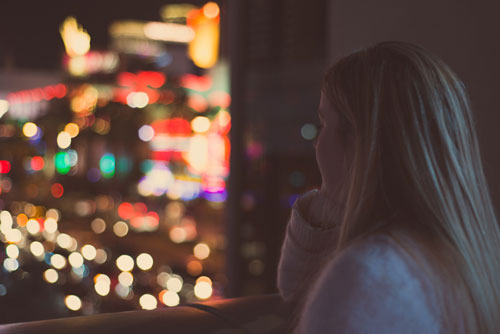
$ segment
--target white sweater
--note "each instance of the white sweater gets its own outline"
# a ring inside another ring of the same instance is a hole
[[[326,229],[316,227],[302,217],[307,217],[311,220],[324,219],[307,213],[310,199],[317,196],[318,192],[311,192],[302,196],[295,202],[287,228],[278,269],[278,290],[285,301],[292,301],[298,294],[308,291],[306,301],[295,333],[321,334],[332,333],[345,334],[366,333],[424,333],[429,334],[442,332],[442,325],[431,286],[419,270],[415,262],[388,236],[381,234],[372,235],[350,246],[335,257],[330,259],[331,250],[335,246],[338,235],[338,216],[327,223]],[[317,280],[307,280],[307,275],[319,275]]]

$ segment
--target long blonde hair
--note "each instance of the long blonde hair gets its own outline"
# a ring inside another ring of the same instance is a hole
[[[350,174],[343,188],[346,202],[336,254],[354,241],[375,231],[374,221],[386,221],[384,229],[394,236],[431,275],[443,315],[445,327],[450,331],[457,330],[457,320],[463,321],[466,331],[472,333],[492,333],[500,330],[500,231],[483,170],[473,115],[464,85],[453,71],[440,59],[419,46],[404,42],[382,42],[371,47],[357,51],[341,59],[328,70],[324,78],[323,89],[334,110],[340,113],[339,132],[346,148],[352,155],[349,165]],[[412,253],[404,238],[417,240],[423,251],[424,257]],[[456,319],[459,313],[464,319]]]

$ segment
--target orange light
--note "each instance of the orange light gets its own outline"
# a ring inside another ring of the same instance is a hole
[[[214,2],[207,2],[203,7],[203,13],[207,18],[212,19],[213,19],[219,16],[220,10],[218,5]]]

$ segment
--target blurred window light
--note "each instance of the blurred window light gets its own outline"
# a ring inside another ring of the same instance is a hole
[[[81,267],[84,263],[84,260],[81,254],[77,252],[73,252],[69,255],[68,260],[71,266],[77,268]]]
[[[66,260],[62,255],[58,254],[53,254],[50,259],[50,263],[53,267],[57,269],[61,269],[65,267],[66,265]]]
[[[167,290],[163,290],[161,293],[160,298],[161,302],[165,304],[166,306],[173,307],[179,305],[180,301],[180,299],[179,295],[175,292]]]
[[[204,243],[199,243],[194,247],[193,252],[195,256],[196,257],[201,260],[207,259],[210,254],[210,249],[208,245]]]
[[[78,56],[82,56],[86,54],[90,49],[90,36],[87,32],[77,21],[75,17],[69,16],[71,17],[67,17],[60,27],[60,33],[63,40],[65,46],[66,52],[70,57]]]
[[[3,263],[4,269],[8,271],[8,272],[12,272],[18,269],[19,267],[19,263],[17,260],[17,259],[10,258],[6,258]]]
[[[194,132],[199,133],[203,133],[207,132],[210,128],[211,123],[209,119],[207,117],[201,116],[196,116],[191,122],[191,126]]]
[[[212,286],[208,282],[202,281],[197,283],[196,282],[194,289],[194,293],[196,297],[203,300],[211,297],[213,290],[212,291]]]
[[[30,245],[30,250],[33,255],[37,257],[41,257],[45,252],[45,250],[43,244],[38,241],[33,241]]]
[[[133,275],[129,272],[121,272],[118,276],[118,280],[120,284],[126,287],[130,287],[133,283],[134,277],[133,279]]]
[[[138,108],[140,109],[146,107],[149,103],[149,96],[144,92],[132,92],[127,95],[127,104],[132,108]]]
[[[181,19],[182,19],[186,20],[188,13],[192,10],[197,8],[193,5],[189,4],[170,4],[162,7],[160,11],[161,18],[165,21],[175,21]]]
[[[83,257],[87,260],[93,260],[96,258],[97,252],[95,247],[91,245],[87,244],[82,247],[81,250]]]
[[[46,219],[44,223],[44,230],[49,233],[55,233],[57,230],[58,226],[57,222],[54,218],[50,217]]]

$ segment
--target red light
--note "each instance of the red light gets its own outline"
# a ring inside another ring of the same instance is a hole
[[[44,99],[49,100],[53,99],[55,96],[55,91],[53,87],[52,86],[48,86],[44,88],[44,95],[43,93]]]
[[[9,173],[11,169],[11,165],[9,161],[4,160],[0,160],[0,173],[3,174]]]
[[[54,85],[55,95],[58,98],[62,98],[66,95],[67,91],[66,86],[63,84],[59,84],[55,86]]]
[[[125,203],[120,204],[118,208],[118,212],[119,216],[123,219],[130,219],[134,214],[134,208],[131,203],[127,202],[123,202]]]
[[[64,190],[63,186],[59,183],[54,183],[51,187],[51,193],[54,198],[61,198],[64,192]]]
[[[39,156],[36,156],[31,159],[31,168],[35,171],[39,171],[43,169],[44,167],[44,161],[43,157]]]

